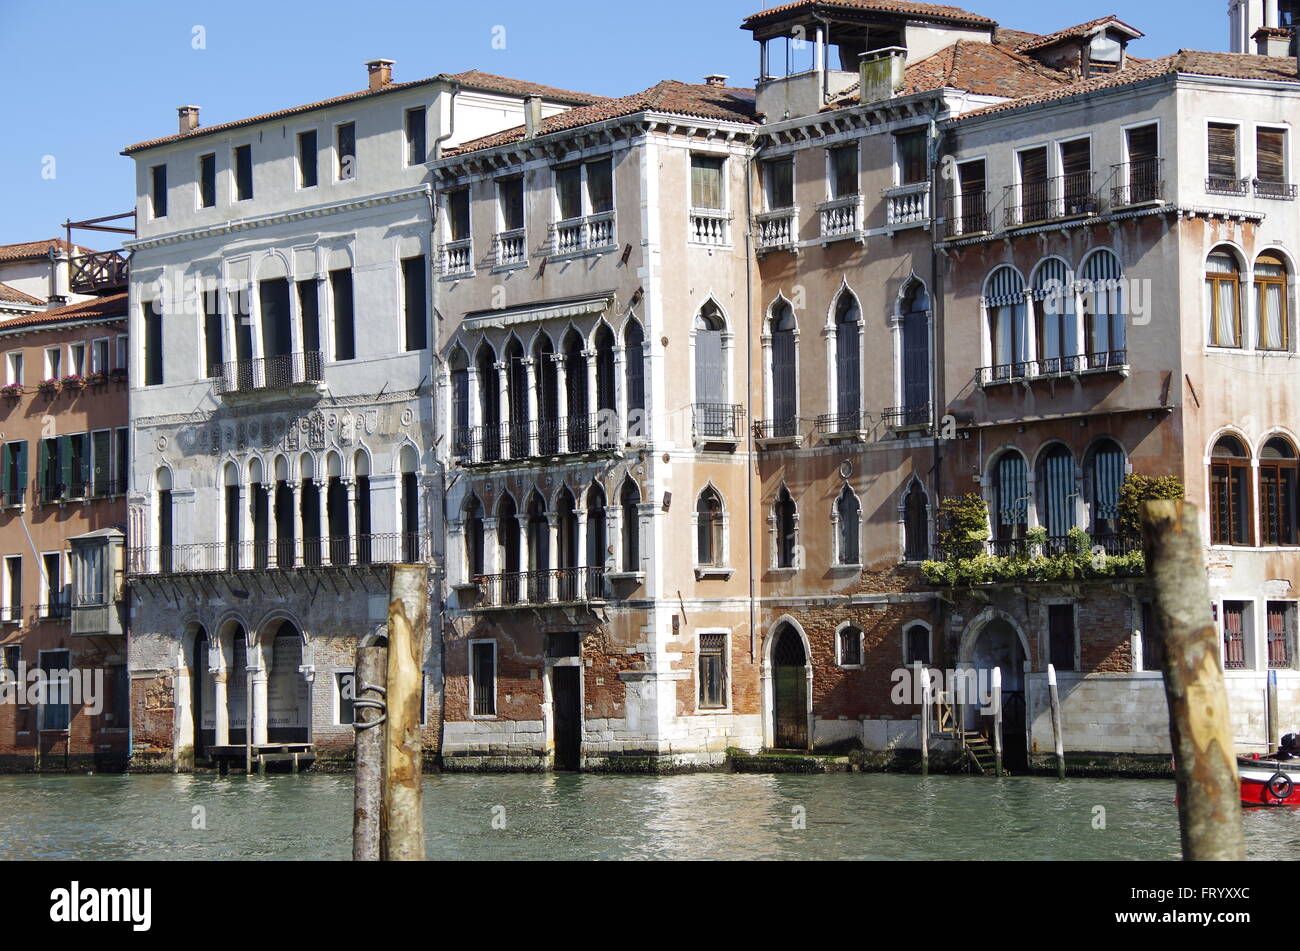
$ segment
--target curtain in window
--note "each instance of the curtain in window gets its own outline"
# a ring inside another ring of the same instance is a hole
[[[1260,349],[1283,350],[1288,347],[1286,320],[1287,313],[1286,300],[1286,272],[1283,266],[1268,259],[1260,259],[1255,265],[1255,277],[1256,299],[1259,324],[1259,345]]]
[[[1073,459],[1067,449],[1059,447],[1050,452],[1044,461],[1045,490],[1044,495],[1046,517],[1045,522],[1049,537],[1058,538],[1064,537],[1075,525],[1075,475]]]
[[[1093,510],[1095,531],[1101,533],[1105,527],[1100,523],[1119,519],[1119,496],[1125,473],[1125,457],[1123,452],[1117,445],[1111,444],[1097,450],[1093,456]]]
[[[1107,362],[1098,365],[1109,365],[1111,354],[1117,354],[1116,362],[1123,363],[1127,356],[1117,356],[1126,349],[1126,335],[1123,294],[1122,269],[1116,255],[1106,249],[1092,254],[1085,265],[1083,277],[1089,292],[1087,299],[1089,313],[1087,322],[1088,352],[1099,360],[1104,357]]]
[[[1206,310],[1209,315],[1211,346],[1240,347],[1238,328],[1238,299],[1237,266],[1234,258],[1225,254],[1211,254],[1207,261]]]
[[[999,461],[997,467],[997,507],[996,518],[999,538],[1019,537],[1019,531],[1027,524],[1027,465],[1023,457],[1014,452],[1008,452]]]
[[[692,208],[719,210],[723,208],[723,178],[722,173],[724,160],[720,157],[704,156],[693,156],[691,160],[691,168]]]

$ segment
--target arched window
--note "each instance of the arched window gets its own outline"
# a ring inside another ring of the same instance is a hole
[[[1003,543],[998,549],[1003,553],[1014,549],[1025,536],[1028,523],[1028,466],[1023,456],[1014,451],[1007,451],[995,463],[994,470],[993,503],[991,517],[995,542]]]
[[[1242,442],[1235,436],[1225,435],[1214,445],[1210,468],[1211,544],[1248,546],[1253,544],[1251,495],[1251,460]]]
[[[931,663],[930,636],[930,630],[924,625],[917,622],[904,628],[903,633],[904,661],[906,666],[912,666],[918,663],[928,667]]]
[[[861,565],[860,542],[860,533],[861,513],[859,500],[846,484],[835,503],[835,514],[837,526],[836,539],[836,547],[837,565]]]
[[[1032,282],[1032,293],[1039,372],[1045,374],[1074,373],[1078,368],[1077,320],[1074,293],[1070,283],[1066,264],[1058,258],[1047,258],[1036,268]]]
[[[493,461],[500,459],[501,447],[500,406],[500,387],[496,367],[496,355],[486,343],[479,347],[476,360],[480,421],[479,431],[471,438],[471,450],[476,460]]]
[[[314,456],[304,452],[299,459],[299,507],[302,526],[302,560],[305,565],[314,567],[322,564],[322,501],[319,487],[323,481],[318,477]]]
[[[587,546],[586,559],[589,596],[595,598],[603,597],[608,544],[606,506],[606,497],[602,488],[597,484],[593,484],[587,494]]]
[[[569,603],[579,600],[579,593],[583,590],[579,584],[579,567],[581,555],[578,545],[579,540],[578,523],[574,496],[567,487],[562,488],[556,500],[556,511],[555,516],[557,549],[554,560],[554,566],[558,571],[558,597],[561,602]]]
[[[907,426],[924,425],[930,423],[930,296],[921,282],[913,280],[903,293],[902,314],[903,377],[900,395],[903,400],[902,417],[896,421]]]
[[[1090,457],[1089,476],[1091,495],[1092,532],[1094,543],[1106,546],[1109,541],[1117,538],[1121,534],[1119,504],[1120,492],[1126,473],[1126,457],[1121,447],[1112,440],[1106,439],[1097,444]]]
[[[501,603],[506,604],[518,603],[520,595],[521,549],[521,534],[516,505],[512,497],[507,494],[502,497],[497,510],[498,532],[498,542],[501,553]]]
[[[861,667],[863,663],[863,645],[864,635],[862,630],[851,624],[841,628],[837,634],[837,653],[838,665],[842,667]]]
[[[469,458],[471,440],[469,404],[469,380],[468,359],[462,348],[458,347],[453,351],[449,361],[452,438],[452,455],[456,458]]]
[[[169,468],[163,467],[157,470],[155,477],[157,515],[157,531],[159,558],[159,569],[161,573],[167,574],[173,571],[175,553],[173,525],[172,474]]]
[[[596,408],[599,418],[597,429],[602,445],[614,445],[614,435],[617,431],[617,401],[615,379],[614,350],[614,338],[612,330],[602,323],[595,336],[596,384]]]
[[[717,567],[724,565],[723,509],[721,498],[716,490],[710,485],[702,491],[697,501],[696,509],[697,531],[697,565],[707,567]]]
[[[634,480],[629,477],[623,483],[620,497],[623,537],[623,571],[630,573],[641,571],[640,508],[641,497],[639,489]]]
[[[1104,249],[1094,252],[1086,261],[1083,268],[1085,313],[1085,335],[1088,366],[1093,369],[1126,365],[1128,361],[1126,337],[1126,325],[1123,275],[1119,260],[1113,252]]]
[[[775,532],[774,545],[775,567],[780,568],[792,568],[796,566],[797,541],[797,508],[787,488],[782,485],[775,502],[773,511]]]
[[[527,543],[528,599],[530,603],[542,603],[548,599],[549,579],[549,571],[551,567],[550,528],[545,501],[539,493],[534,490],[528,502],[526,527]]]
[[[914,481],[908,490],[904,500],[904,557],[906,561],[912,562],[925,561],[929,556],[929,522],[928,501],[920,484]]]
[[[527,364],[521,343],[513,338],[505,350],[505,358],[508,388],[509,412],[509,444],[510,458],[526,458],[530,451],[530,436],[532,429],[530,423]]]
[[[1040,463],[1041,507],[1041,521],[1048,534],[1049,544],[1054,551],[1063,551],[1068,533],[1077,526],[1076,511],[1076,473],[1073,455],[1067,447],[1058,444],[1050,449],[1042,458]]]
[[[354,454],[353,468],[355,479],[355,528],[358,564],[369,564],[371,560],[372,537],[371,530],[370,459],[365,451],[359,450]]]
[[[796,325],[793,309],[787,301],[781,299],[773,308],[769,324],[771,337],[771,357],[772,415],[770,436],[779,438],[797,436],[796,349]]]
[[[467,580],[481,576],[485,573],[484,562],[484,554],[485,548],[483,510],[482,503],[476,495],[471,495],[465,506],[464,529]]]
[[[237,467],[232,463],[227,463],[223,471],[224,497],[225,539],[227,549],[225,563],[227,570],[236,570],[241,567],[240,560],[243,515],[242,502],[242,494]]]
[[[558,451],[559,443],[558,368],[554,359],[554,347],[549,337],[543,332],[534,344],[533,363],[537,390],[538,434],[538,451],[543,455],[555,455]]]
[[[1295,546],[1297,542],[1297,455],[1294,446],[1286,438],[1274,437],[1266,442],[1260,454],[1260,507],[1262,544],[1273,546]]]
[[[984,303],[987,312],[988,328],[992,365],[986,375],[986,382],[997,382],[1021,378],[1028,375],[1029,343],[1023,280],[1013,268],[1004,266],[993,272],[986,284]]]
[[[846,287],[837,298],[835,313],[836,412],[840,431],[859,430],[863,428],[861,421],[861,311],[856,297]]]
[[[1240,270],[1236,256],[1232,251],[1225,248],[1216,250],[1207,258],[1206,269],[1205,309],[1208,326],[1208,342],[1211,347],[1242,348],[1242,325],[1240,309]]]
[[[695,418],[698,435],[716,438],[732,435],[727,402],[727,377],[723,345],[725,325],[721,312],[716,303],[710,300],[701,309],[695,318],[694,329],[694,346]]]
[[[629,438],[645,438],[648,433],[648,421],[644,418],[646,409],[644,375],[644,332],[639,322],[633,319],[628,321],[624,334],[624,345],[627,430]]]
[[[1257,258],[1254,270],[1254,280],[1258,321],[1257,338],[1259,350],[1289,350],[1289,323],[1288,304],[1289,298],[1288,275],[1286,264],[1278,255],[1264,253]]]
[[[576,331],[571,330],[564,340],[564,354],[568,449],[572,452],[581,452],[589,449],[590,433],[588,375],[582,339]]]

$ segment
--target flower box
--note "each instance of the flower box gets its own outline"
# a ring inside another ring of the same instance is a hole
[[[13,383],[0,387],[0,395],[13,399],[20,397],[23,392],[22,384]]]
[[[48,394],[57,393],[60,387],[59,380],[52,378],[41,381],[38,385],[38,389],[42,392]]]
[[[61,382],[62,388],[75,389],[82,389],[86,384],[86,378],[77,374],[71,374],[62,378]]]

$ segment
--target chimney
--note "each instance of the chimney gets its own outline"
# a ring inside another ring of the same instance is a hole
[[[392,67],[396,61],[384,59],[377,59],[366,63],[368,71],[368,87],[371,92],[384,88],[392,83]]]
[[[888,47],[863,53],[860,60],[860,102],[864,104],[893,98],[903,89],[908,51],[903,47]]]
[[[542,97],[538,95],[530,95],[525,98],[524,106],[526,138],[535,138],[541,131],[543,118],[542,109]]]
[[[179,134],[183,135],[194,131],[199,127],[200,121],[200,107],[195,105],[186,105],[178,108],[179,128]]]
[[[727,80],[729,76],[721,74],[711,74],[704,77],[705,84],[708,86],[725,86]]]

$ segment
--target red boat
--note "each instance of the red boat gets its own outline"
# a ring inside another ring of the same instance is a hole
[[[1300,805],[1300,760],[1281,762],[1274,760],[1249,757],[1238,757],[1242,804],[1249,806],[1267,806]]]

